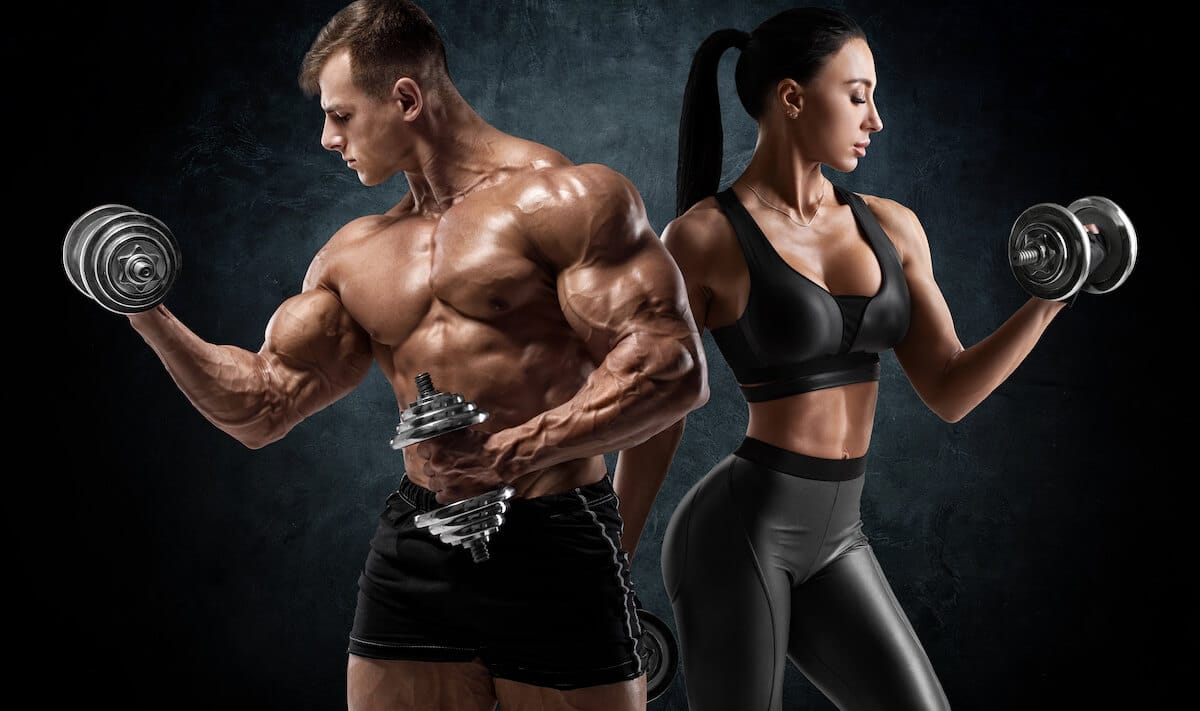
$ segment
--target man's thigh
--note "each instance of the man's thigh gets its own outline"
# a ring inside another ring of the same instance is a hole
[[[647,705],[646,676],[642,675],[636,679],[569,690],[561,690],[531,685],[500,678],[493,680],[501,711],[645,711]]]
[[[470,662],[435,662],[373,659],[351,654],[347,668],[347,702],[349,711],[494,711],[497,699],[492,678],[486,668],[478,659]]]

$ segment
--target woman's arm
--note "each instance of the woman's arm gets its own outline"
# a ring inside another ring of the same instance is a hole
[[[1032,350],[1053,319],[1066,306],[1064,302],[1031,298],[991,334],[970,347],[964,347],[957,336],[950,311],[934,276],[928,238],[913,211],[892,201],[872,197],[869,204],[898,248],[911,297],[910,327],[905,338],[895,349],[897,359],[919,396],[934,413],[949,423],[961,420],[1011,375]]]
[[[622,547],[631,560],[635,551],[655,499],[668,473],[685,428],[686,417],[679,420],[641,444],[622,450],[618,455],[614,476],[614,488],[620,501],[619,508],[623,521]],[[700,220],[690,219],[685,215],[668,224],[662,234],[662,240],[681,272],[694,322],[702,334],[705,326],[712,291],[705,284],[708,263],[704,248],[705,238]]]

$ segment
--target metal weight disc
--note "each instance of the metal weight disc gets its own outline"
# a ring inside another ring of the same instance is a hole
[[[515,488],[507,485],[499,489],[445,505],[441,507],[418,515],[413,521],[418,528],[428,527],[447,522],[464,515],[468,515],[506,501],[515,495]]]
[[[500,529],[504,521],[502,516],[491,516],[481,520],[435,533],[442,542],[452,545],[464,545],[480,539],[486,540]]]
[[[142,215],[146,222],[107,229],[97,237],[96,259],[93,264],[96,287],[92,287],[93,296],[103,305],[116,312],[125,314],[146,311],[161,303],[173,285],[179,270],[179,248],[169,230],[154,218]]]
[[[87,237],[80,249],[80,273],[89,292],[102,307],[119,314],[130,314],[149,310],[161,302],[174,283],[179,271],[180,251],[172,233],[161,221],[145,213],[128,212],[113,215],[99,222]]]
[[[488,418],[488,414],[475,409],[473,405],[468,409],[454,413],[448,414],[442,418],[431,421],[414,424],[406,423],[399,426],[396,435],[391,441],[392,449],[402,449],[410,445],[457,430],[466,428],[484,421]]]
[[[445,523],[428,526],[429,533],[449,542],[448,536],[464,535],[490,527],[493,533],[504,521],[503,513],[507,510],[506,504],[497,504],[492,508],[485,509],[469,516],[457,518]]]
[[[119,204],[105,204],[91,209],[76,219],[66,233],[63,246],[63,267],[70,281],[78,290],[91,297],[82,277],[80,257],[83,246],[87,243],[97,225],[112,215],[134,212],[133,208]]]
[[[499,489],[458,501],[418,515],[414,521],[417,528],[424,528],[445,544],[467,548],[475,562],[487,560],[490,556],[487,549],[487,544],[491,536],[499,531],[505,520],[504,514],[508,509],[507,500],[515,496],[515,489],[510,486],[504,486]]]
[[[418,427],[445,418],[457,416],[466,412],[476,412],[477,408],[474,403],[467,402],[461,395],[440,393],[421,402],[411,404],[409,408],[402,413],[401,421],[405,423],[411,423],[410,427]]]
[[[1090,254],[1088,233],[1076,215],[1068,209],[1053,203],[1039,203],[1028,208],[1017,218],[1010,232],[1008,252],[1011,269],[1019,284],[1032,295],[1047,300],[1065,300],[1082,288],[1090,272]],[[1035,250],[1044,256],[1028,263],[1020,263],[1021,254]]]
[[[671,686],[677,671],[679,656],[677,643],[671,630],[663,620],[645,609],[636,610],[644,632],[643,638],[646,650],[647,700],[652,701],[660,696]]]
[[[408,409],[402,412],[396,435],[391,441],[391,448],[398,449],[453,431],[479,424],[488,418],[488,413],[479,409],[476,404],[464,400],[461,395],[442,393],[416,403],[412,403]]]
[[[1083,288],[1087,292],[1100,294],[1112,291],[1124,283],[1132,272],[1137,259],[1137,237],[1131,221],[1122,209],[1112,201],[1098,196],[1088,196],[1072,202],[1068,208],[1082,224],[1095,224],[1099,230],[1105,253],[1103,259],[1094,265]]]

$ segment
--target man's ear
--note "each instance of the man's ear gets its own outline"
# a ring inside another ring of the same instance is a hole
[[[420,86],[411,77],[400,77],[392,86],[391,99],[399,104],[405,120],[410,121],[415,120],[420,114],[423,108],[423,96]]]

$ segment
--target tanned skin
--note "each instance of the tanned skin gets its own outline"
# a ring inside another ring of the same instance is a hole
[[[601,164],[575,165],[556,150],[498,131],[472,110],[448,81],[425,88],[409,76],[396,80],[390,97],[376,100],[354,84],[347,51],[331,55],[320,72],[320,99],[326,118],[321,141],[372,187],[403,171],[411,189],[387,213],[354,219],[336,232],[313,258],[299,293],[283,302],[270,319],[258,352],[207,342],[187,328],[164,305],[128,317],[186,396],[211,423],[250,448],[265,447],[357,387],[375,362],[394,389],[399,412],[417,399],[415,376],[427,371],[440,391],[463,394],[491,415],[484,423],[403,449],[405,474],[445,504],[510,484],[520,497],[538,497],[588,485],[607,475],[603,455],[640,444],[704,403],[708,396],[704,353],[678,268],[649,224],[638,192],[626,178]],[[565,692],[490,678],[481,663],[438,663],[366,659],[350,656],[347,699],[351,710],[435,708],[492,709],[498,700],[505,709],[643,709],[646,703],[645,678]]]
[[[873,295],[881,288],[882,274],[876,255],[859,230],[848,205],[838,205],[821,170],[822,163],[842,172],[852,171],[865,154],[872,135],[884,127],[872,95],[877,82],[873,57],[866,41],[850,39],[806,86],[789,79],[779,81],[759,122],[758,144],[750,164],[731,186],[772,245],[790,267],[833,294]],[[1009,377],[1030,352],[1065,302],[1031,298],[989,336],[967,348],[960,342],[947,304],[935,278],[927,236],[914,212],[891,199],[861,195],[898,251],[910,294],[911,313],[909,331],[893,352],[916,392],[930,410],[949,423],[961,420]],[[822,458],[841,459],[863,457],[869,448],[877,402],[878,382],[865,382],[804,393],[771,401],[749,403],[748,436],[791,451]],[[663,239],[683,273],[695,322],[711,331],[737,322],[749,302],[750,276],[734,230],[712,196],[698,202],[664,228]],[[622,452],[615,471],[641,483],[627,497],[648,510],[657,491],[648,487],[664,480],[686,424],[683,419],[641,445]]]

